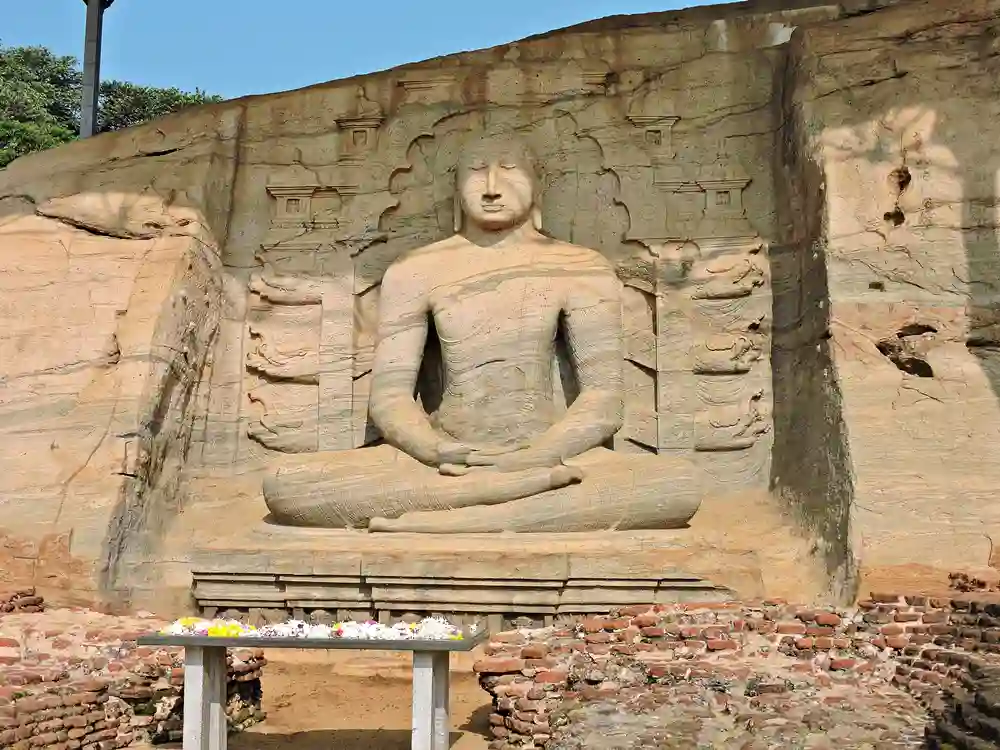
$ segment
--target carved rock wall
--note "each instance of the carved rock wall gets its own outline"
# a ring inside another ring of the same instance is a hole
[[[129,563],[151,558],[184,502],[227,502],[225,480],[281,462],[283,455],[363,446],[379,439],[366,414],[380,276],[395,257],[454,232],[454,164],[463,135],[485,126],[514,128],[532,145],[543,173],[543,226],[552,236],[597,249],[613,260],[626,287],[627,417],[614,449],[695,456],[705,494],[774,489],[821,551],[834,591],[849,596],[858,563],[887,565],[923,559],[932,540],[936,564],[952,566],[984,556],[990,531],[997,402],[991,378],[998,375],[991,279],[996,276],[996,161],[988,140],[976,137],[996,112],[996,0],[972,0],[956,10],[941,0],[894,3],[864,1],[781,10],[753,3],[603,21],[518,42],[292,92],[216,105],[22,159],[0,173],[0,252],[5,264],[0,399],[0,532],[12,581],[127,593]],[[207,474],[224,495],[188,491],[186,481]],[[265,514],[259,497],[242,497],[248,518]]]
[[[615,262],[627,288],[628,381],[627,424],[614,443],[618,451],[695,453],[707,487],[767,486],[771,450],[770,299],[768,239],[773,233],[771,80],[791,25],[750,16],[712,24],[690,22],[551,36],[251,102],[234,189],[234,221],[226,248],[227,268],[247,285],[243,318],[223,324],[209,410],[213,417],[202,449],[206,466],[238,460],[255,466],[285,454],[356,448],[379,438],[366,415],[379,280],[386,267],[401,254],[454,233],[454,164],[465,133],[484,128],[513,128],[535,148],[543,175],[543,226],[552,236],[598,249]],[[789,15],[826,17],[829,8]]]
[[[808,132],[795,99],[802,49],[802,34],[791,39],[789,53],[780,71],[776,93],[787,115],[780,128],[775,153],[774,189],[779,209],[779,227],[771,252],[774,327],[771,354],[774,388],[774,442],[771,487],[794,513],[813,540],[830,576],[830,589],[849,599],[857,572],[858,560],[851,536],[851,506],[854,486],[840,388],[833,366],[829,332],[830,291],[822,251],[826,240],[824,183],[821,162],[809,158]]]
[[[1000,109],[997,82],[1000,71],[1000,2],[980,0],[956,6],[933,2],[914,2],[802,29],[791,44],[786,100],[792,104],[786,147],[800,166],[796,184],[804,200],[796,224],[799,297],[780,315],[787,324],[780,353],[812,395],[823,393],[824,411],[788,405],[786,435],[776,453],[821,431],[827,453],[814,449],[812,462],[789,461],[777,471],[780,487],[793,488],[803,472],[827,485],[827,506],[814,506],[813,519],[839,531],[867,569],[918,561],[935,568],[989,564],[1000,517],[994,490],[1000,480],[1000,369],[996,289],[1000,271],[1000,242],[997,191],[1000,160],[990,134]]]

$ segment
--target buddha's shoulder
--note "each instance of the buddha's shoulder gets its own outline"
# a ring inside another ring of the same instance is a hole
[[[545,246],[546,254],[553,262],[562,262],[576,266],[582,266],[614,272],[614,266],[605,256],[598,251],[590,248],[549,238],[546,238]]]
[[[450,256],[458,252],[460,243],[452,237],[445,239],[411,250],[395,260],[390,266],[387,272],[396,275],[427,273],[433,272],[444,256]]]
[[[447,255],[453,255],[469,248],[470,242],[459,235],[454,235],[409,251],[395,263],[400,264],[410,264],[416,266],[429,263]]]

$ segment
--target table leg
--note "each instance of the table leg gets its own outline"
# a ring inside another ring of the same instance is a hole
[[[432,676],[433,686],[433,714],[434,750],[448,750],[450,743],[450,696],[449,681],[450,653],[446,651],[433,652]]]
[[[227,653],[225,647],[197,647],[187,646],[185,650],[184,679],[183,736],[183,750],[225,750],[227,745],[226,701],[227,697]]]
[[[450,738],[449,695],[449,652],[428,652],[414,651],[413,656],[412,740],[411,745],[412,750],[448,750]]]

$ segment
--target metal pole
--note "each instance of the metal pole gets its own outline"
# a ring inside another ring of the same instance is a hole
[[[83,0],[87,7],[83,71],[83,81],[80,137],[87,137],[95,135],[97,127],[98,103],[100,87],[100,70],[103,16],[106,9],[112,4],[113,0]]]

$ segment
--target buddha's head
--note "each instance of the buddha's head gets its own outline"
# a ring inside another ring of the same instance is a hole
[[[526,145],[514,136],[505,133],[471,138],[464,146],[457,168],[457,184],[455,230],[460,231],[463,225],[462,218],[487,231],[502,231],[518,227],[532,220],[536,229],[540,229],[540,212],[537,201],[538,188],[533,156]]]

